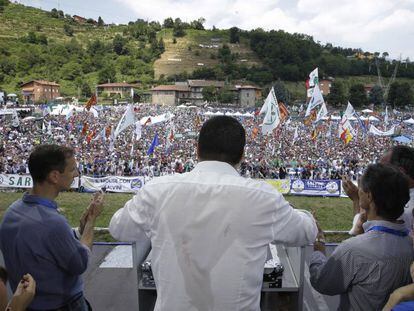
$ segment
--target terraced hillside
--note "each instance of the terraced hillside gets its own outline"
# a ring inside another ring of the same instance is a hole
[[[241,39],[240,44],[229,44],[229,35],[227,30],[220,30],[212,31],[188,29],[185,36],[181,38],[176,38],[175,44],[172,33],[172,29],[163,29],[158,33],[158,37],[163,38],[165,45],[165,51],[161,56],[154,64],[154,70],[155,78],[159,78],[161,75],[168,76],[184,72],[191,73],[196,69],[202,67],[210,67],[218,64],[217,55],[218,48],[226,44],[230,47],[231,51],[238,54],[237,63],[244,64],[248,66],[257,65],[261,65],[261,61],[249,47],[249,43],[245,40]]]

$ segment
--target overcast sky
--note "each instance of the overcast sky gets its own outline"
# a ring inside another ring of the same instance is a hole
[[[233,26],[248,30],[260,27],[266,30],[281,29],[291,33],[296,32],[312,35],[315,41],[319,41],[323,44],[327,42],[344,47],[360,48],[372,52],[382,52],[387,51],[393,57],[397,59],[401,53],[403,59],[409,57],[413,62],[414,58],[414,0],[264,0],[207,0],[203,1],[185,0],[37,0],[18,0],[18,2],[47,10],[58,7],[66,13],[79,15],[96,19],[101,16],[106,23],[121,23],[125,24],[136,19],[157,20],[161,22],[167,17],[179,17],[184,21],[190,21],[203,16],[206,20],[205,27],[229,28]]]

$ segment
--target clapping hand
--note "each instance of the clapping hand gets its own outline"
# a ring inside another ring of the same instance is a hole
[[[26,310],[28,306],[29,306],[35,295],[36,286],[36,282],[30,274],[25,274],[19,283],[9,305],[13,310]]]
[[[358,188],[350,179],[345,176],[342,177],[342,182],[343,188],[345,192],[352,201],[360,200],[359,199]]]
[[[82,234],[86,223],[89,220],[94,220],[100,215],[103,210],[103,202],[104,196],[103,192],[96,192],[92,198],[91,202],[89,206],[83,213],[80,219],[80,223],[79,230],[80,234]]]

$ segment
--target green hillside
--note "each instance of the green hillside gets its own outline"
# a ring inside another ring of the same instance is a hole
[[[386,59],[387,52],[368,53],[360,49],[335,47],[330,44],[322,45],[309,36],[302,34],[292,34],[279,30],[266,31],[259,29],[244,31],[234,27],[227,30],[204,30],[202,19],[188,23],[168,17],[163,23],[138,20],[130,22],[126,25],[105,25],[102,20],[97,26],[90,20],[84,24],[77,23],[72,17],[54,9],[49,12],[15,3],[4,4],[8,0],[0,0],[0,90],[19,94],[19,85],[34,79],[41,79],[59,82],[62,96],[76,96],[84,99],[90,96],[98,83],[115,82],[141,82],[143,92],[156,84],[188,79],[210,79],[223,80],[232,83],[252,83],[263,87],[266,92],[270,85],[279,84],[289,93],[289,100],[304,99],[305,93],[304,81],[311,70],[318,66],[320,78],[333,76],[347,94],[354,84],[376,83],[378,80],[373,56],[377,57],[380,70],[386,81],[392,74],[397,62]],[[397,81],[405,83],[403,90],[414,86],[414,63],[407,62],[398,69]],[[356,53],[363,57],[355,58]]]

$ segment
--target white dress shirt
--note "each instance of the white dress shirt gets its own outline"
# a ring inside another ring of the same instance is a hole
[[[142,240],[144,234],[151,239],[152,251],[152,268],[157,289],[157,300],[155,310],[182,311],[199,311],[260,310],[260,293],[268,243],[274,241],[294,246],[300,246],[313,242],[317,233],[316,223],[310,213],[293,209],[278,191],[265,182],[240,177],[236,170],[228,163],[213,161],[199,162],[191,172],[185,174],[156,178],[147,184],[112,217],[109,229],[114,239],[131,241]]]

